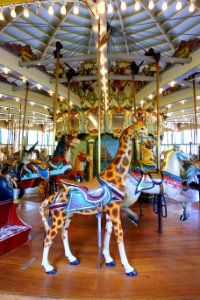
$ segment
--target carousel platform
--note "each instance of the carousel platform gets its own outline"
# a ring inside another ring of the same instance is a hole
[[[200,205],[198,201],[198,192],[191,190],[188,195],[193,199],[191,217],[183,223],[179,219],[182,209],[179,203],[167,198],[168,210],[168,217],[163,219],[163,233],[157,233],[157,216],[153,213],[152,202],[143,202],[143,210],[144,216],[139,217],[139,226],[135,226],[128,220],[128,216],[122,212],[122,224],[124,231],[124,238],[127,256],[130,262],[138,272],[138,276],[131,278],[125,275],[121,265],[114,234],[112,235],[110,252],[116,262],[116,267],[106,267],[102,256],[101,268],[97,270],[97,219],[94,215],[90,216],[75,215],[69,230],[69,236],[72,252],[80,259],[80,266],[71,266],[65,257],[62,241],[58,234],[50,252],[50,260],[58,270],[57,274],[52,276],[46,275],[41,265],[44,232],[42,223],[39,214],[40,199],[38,193],[36,189],[23,196],[19,209],[19,214],[22,219],[32,226],[32,240],[20,246],[5,254],[0,256],[0,299],[124,299],[145,300],[160,299],[171,300],[200,299],[200,287],[199,283],[200,273]],[[139,203],[131,208],[139,215]],[[104,216],[102,229],[104,233],[105,216]]]

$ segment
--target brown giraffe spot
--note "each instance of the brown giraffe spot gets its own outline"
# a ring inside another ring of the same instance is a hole
[[[117,226],[117,222],[113,221],[112,223],[114,227]]]
[[[105,209],[106,212],[109,216],[110,214],[110,210]]]
[[[111,179],[113,180],[109,180],[109,182],[113,183],[115,186],[117,182],[115,179]]]
[[[123,235],[123,233],[121,232],[119,234],[121,238]]]
[[[118,229],[116,229],[115,232],[116,236],[118,233]]]
[[[129,150],[128,153],[128,155],[131,155],[131,152],[133,151]]]
[[[130,165],[129,164],[129,160],[128,157],[125,156],[122,161],[122,164],[126,166]]]
[[[112,171],[108,171],[107,173],[106,171],[106,175],[108,178],[112,177],[113,173]]]
[[[54,231],[51,232],[51,237],[54,237],[56,234],[56,232]]]
[[[113,160],[113,164],[118,165],[120,163],[121,157],[118,157]]]
[[[58,217],[60,216],[60,211],[56,210],[55,209],[54,214],[57,218]]]
[[[115,218],[116,217],[118,216],[118,209],[113,209],[112,214]]]
[[[61,225],[62,221],[63,220],[58,220],[57,224],[58,226]]]
[[[47,238],[45,242],[48,243],[50,242],[49,238]]]

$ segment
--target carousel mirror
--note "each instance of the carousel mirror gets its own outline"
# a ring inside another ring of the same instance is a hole
[[[109,132],[113,134],[113,136],[117,137],[121,137],[120,136],[122,132],[129,124],[129,115],[130,113],[126,110],[122,108],[117,108],[110,110],[108,113],[109,120],[108,122]]]
[[[85,112],[85,129],[86,133],[88,133],[92,135],[98,135],[98,108],[92,108]],[[100,121],[101,127],[101,132],[105,131],[104,130],[104,114],[102,110],[101,113],[101,123]]]
[[[76,135],[80,133],[81,131],[81,117],[80,112],[79,112],[75,110],[71,110],[70,117],[70,132],[72,135]]]

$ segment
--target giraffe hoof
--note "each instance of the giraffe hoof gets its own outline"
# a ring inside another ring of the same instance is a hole
[[[50,270],[52,271],[47,271],[46,274],[51,275],[55,275],[57,272],[57,270],[55,269]]]
[[[116,265],[115,261],[110,261],[112,262],[106,263],[106,266],[111,267],[116,266]]]
[[[74,261],[70,262],[70,265],[76,265],[80,264],[79,260],[77,259]]]
[[[136,226],[138,226],[138,220],[135,219],[131,216],[128,217],[129,221],[130,221]]]
[[[126,273],[127,276],[132,277],[137,276],[137,272],[138,271],[134,270],[128,273]]]

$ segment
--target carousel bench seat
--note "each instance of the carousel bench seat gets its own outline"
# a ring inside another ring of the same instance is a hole
[[[14,203],[15,202],[11,199],[12,200],[0,201],[0,256],[23,244],[30,240],[29,233],[31,229],[31,227],[23,222],[18,215],[17,210],[17,208],[18,204]]]

